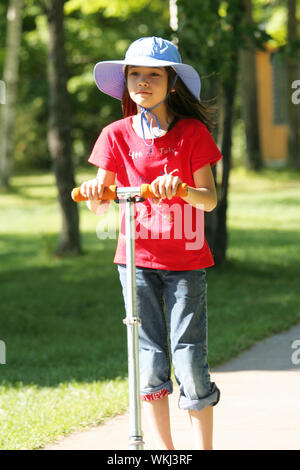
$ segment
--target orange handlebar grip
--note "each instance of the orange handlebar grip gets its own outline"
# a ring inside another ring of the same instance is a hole
[[[105,187],[103,193],[101,200],[112,200],[117,199],[117,186],[112,184],[111,186]],[[154,198],[156,197],[151,188],[150,184],[141,184],[141,197],[146,198],[144,199],[150,198]],[[81,187],[77,187],[72,190],[71,196],[75,203],[76,202],[86,201],[89,199],[82,195],[80,188]],[[181,183],[178,188],[176,193],[176,197],[183,197],[187,196],[187,183]]]
[[[112,186],[105,187],[103,193],[101,200],[113,200],[117,198],[117,186],[115,185],[110,185]]]
[[[150,197],[150,198],[154,198],[156,197],[152,190],[150,185],[148,184],[142,184],[141,187],[141,196],[146,199]],[[178,188],[176,193],[176,197],[183,197],[187,196],[187,184],[185,183],[181,183]]]
[[[73,189],[71,193],[71,196],[74,202],[78,202],[85,201],[88,199],[82,195],[79,187],[77,187]]]
[[[112,200],[117,198],[117,186],[113,185],[107,187],[106,188],[105,186],[101,200]],[[82,194],[79,187],[72,189],[72,191],[71,196],[75,203],[76,202],[86,201],[89,199],[82,195]]]

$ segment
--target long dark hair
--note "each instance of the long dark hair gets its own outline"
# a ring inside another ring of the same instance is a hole
[[[178,75],[175,85],[173,86],[176,73],[172,67],[165,67],[168,75],[168,92],[171,87],[176,90],[174,92],[170,92],[166,101],[168,114],[170,114],[174,116],[176,123],[179,119],[186,118],[194,118],[199,120],[204,124],[211,133],[215,125],[213,118],[215,114],[216,110],[215,106],[211,100],[207,101],[198,101],[189,90]],[[124,71],[125,79],[125,84],[122,99],[122,109],[124,118],[137,114],[137,106],[130,97],[128,91],[127,86],[128,66],[126,66]]]

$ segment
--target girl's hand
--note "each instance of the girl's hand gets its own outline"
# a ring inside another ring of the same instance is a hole
[[[94,213],[99,216],[103,215],[108,209],[111,201],[100,201],[103,193],[104,185],[99,179],[95,178],[96,179],[89,180],[83,183],[80,187],[80,191],[84,196],[88,198],[87,207]]]
[[[101,198],[103,194],[104,187],[109,186],[114,184],[115,178],[115,174],[108,170],[104,170],[99,168],[97,173],[97,177],[93,179],[89,180],[85,182],[80,186],[80,190],[84,196],[88,198],[87,207],[94,213],[99,216],[103,214],[109,207],[111,201],[100,201],[99,198]]]
[[[156,178],[151,184],[151,188],[158,199],[172,199],[176,194],[178,187],[182,182],[178,176],[173,176],[174,172],[178,171],[177,169],[168,174],[166,170],[167,165],[165,165],[164,170],[165,174]]]
[[[100,201],[88,200],[87,203],[88,208],[98,216],[100,216],[104,215],[107,211],[110,205],[110,201],[109,200],[105,201]]]
[[[104,184],[99,179],[95,178],[96,179],[89,180],[81,184],[80,188],[80,192],[86,197],[90,200],[97,200],[101,199],[103,192],[104,188]]]

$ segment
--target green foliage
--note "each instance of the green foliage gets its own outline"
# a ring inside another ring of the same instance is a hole
[[[205,0],[201,2],[185,0],[181,0],[179,4],[179,28],[178,35],[180,46],[187,61],[193,64],[200,73],[200,75],[208,75],[215,74],[223,81],[230,80],[230,63],[235,45],[239,47],[246,47],[246,39],[250,37],[256,47],[263,48],[263,45],[270,37],[261,26],[246,24],[243,20],[244,14],[242,3],[238,0],[233,0],[229,2]],[[236,27],[236,18],[240,19]]]
[[[160,7],[160,1],[138,0],[128,0],[125,2],[122,0],[68,0],[65,4],[65,13],[69,14],[75,11],[80,10],[83,14],[88,15],[97,13],[101,10],[104,17],[115,17],[123,19],[127,19],[134,14],[148,8],[155,10]]]
[[[123,2],[119,0],[109,1],[71,1],[65,2],[65,42],[69,78],[68,82],[72,111],[72,122],[75,164],[86,162],[95,141],[102,128],[109,123],[122,117],[120,102],[99,92],[93,80],[93,67],[97,61],[121,58],[131,42],[139,37],[147,35],[164,35],[168,22],[168,5],[158,0],[129,1]],[[23,20],[23,30],[20,57],[20,73],[17,115],[15,165],[16,169],[25,167],[44,168],[51,164],[47,144],[48,100],[47,65],[47,52],[48,30],[47,21],[44,13],[41,9],[42,2],[28,0],[25,4]],[[2,71],[5,55],[5,35],[7,0],[0,5],[0,75]]]
[[[169,3],[161,0],[68,0],[65,4],[65,35],[69,77],[68,88],[71,98],[73,126],[74,156],[76,165],[85,162],[102,127],[114,120],[122,118],[120,102],[99,92],[93,81],[93,67],[97,61],[121,58],[131,42],[141,36],[156,35],[171,39],[175,33],[169,28]],[[241,6],[239,1],[179,0],[178,4],[179,14],[179,29],[178,34],[180,50],[185,61],[195,66],[202,78],[204,97],[215,97],[210,78],[218,77],[225,80],[230,77],[228,72],[233,43],[243,44],[246,37],[250,36],[258,47],[271,38],[265,33],[270,33],[279,44],[283,44],[286,37],[286,4],[283,0],[272,2],[265,0],[253,0],[253,14],[258,26],[244,25],[242,21],[237,30],[232,31],[232,17]],[[50,159],[47,146],[48,94],[47,71],[47,52],[48,30],[46,18],[41,8],[42,2],[26,0],[23,18],[23,31],[20,55],[20,69],[15,158],[17,168],[32,167],[49,167]],[[0,4],[0,77],[2,76],[5,53],[6,12],[9,0],[3,0]]]
[[[8,0],[5,0],[0,3],[0,78],[2,78],[3,74],[3,68],[5,56],[5,52],[6,26],[6,16],[8,4]]]

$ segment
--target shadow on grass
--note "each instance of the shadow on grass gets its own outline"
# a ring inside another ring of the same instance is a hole
[[[299,235],[298,231],[276,230],[249,230],[233,229],[230,233],[230,245],[228,251],[228,259],[225,269],[211,268],[208,272],[209,351],[210,365],[215,367],[231,359],[252,346],[257,342],[277,333],[284,331],[292,326],[300,323],[300,316],[298,287],[300,275],[300,264]]]
[[[4,190],[0,190],[0,194],[2,194],[5,196],[16,196],[20,198],[20,200],[34,200],[38,202],[45,200],[50,202],[57,200],[58,196],[57,188],[54,181],[46,182],[44,178],[45,174],[41,173],[41,182],[30,181],[30,185],[15,183]],[[29,194],[32,190],[37,192],[37,194]],[[50,191],[44,191],[48,189]]]
[[[88,382],[110,380],[127,377],[127,355],[126,328],[121,321],[125,315],[117,268],[113,263],[116,240],[98,240],[93,233],[83,233],[84,255],[60,259],[50,256],[56,244],[56,235],[20,237],[14,234],[3,236],[1,240],[1,269],[0,278],[1,300],[1,325],[0,338],[6,344],[6,365],[1,366],[1,381],[12,385],[33,383],[39,386],[55,386],[62,382],[76,381]],[[208,270],[209,362],[211,367],[221,364],[248,348],[258,341],[300,322],[298,288],[300,272],[299,235],[297,231],[273,230],[234,230],[230,234],[230,244],[226,269],[212,268]]]
[[[59,383],[73,380],[82,381],[109,380],[127,375],[126,329],[122,322],[124,315],[123,300],[116,266],[112,263],[116,244],[114,240],[98,241],[94,233],[84,235],[85,253],[81,256],[59,259],[52,257],[46,249],[54,245],[57,237],[48,235],[46,248],[44,239],[40,237],[19,237],[12,235],[2,238],[1,243],[8,246],[1,258],[1,316],[2,320],[1,339],[6,343],[6,365],[1,368],[1,380],[13,384],[20,382],[24,384],[34,383],[43,386],[54,386]]]

